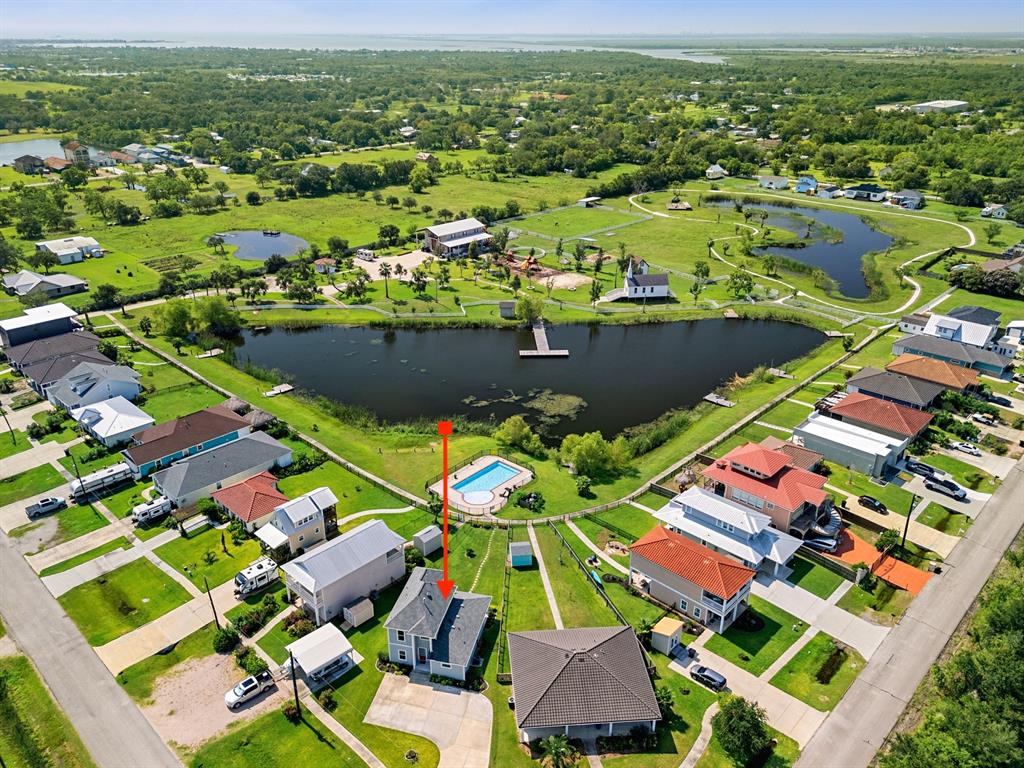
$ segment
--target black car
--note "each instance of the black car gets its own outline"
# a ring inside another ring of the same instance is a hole
[[[691,668],[690,673],[691,678],[696,681],[717,692],[725,688],[727,683],[726,678],[719,673],[709,668],[702,665],[698,665]]]
[[[995,395],[991,395],[986,399],[991,403],[1006,407],[1012,407],[1012,403],[1011,400],[1003,396]]]
[[[932,467],[922,462],[908,458],[905,462],[906,469],[924,477],[936,477],[937,471]]]
[[[858,498],[858,502],[863,506],[881,514],[887,514],[888,510],[884,504],[878,500],[868,495],[862,495]]]

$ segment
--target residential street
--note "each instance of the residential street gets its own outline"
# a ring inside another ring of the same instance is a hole
[[[65,712],[100,768],[178,768],[180,764],[135,705],[119,686],[74,625],[9,540],[0,535],[0,571],[3,575],[3,585],[0,591],[0,612],[11,635],[25,654],[33,660],[58,703]]]
[[[1020,512],[1020,499],[1024,497],[1024,464],[1023,460],[1017,464],[989,502],[984,511],[946,561],[943,574],[931,580],[884,642],[845,696],[805,748],[797,765],[803,768],[866,768],[900,716],[908,702],[1024,522]]]

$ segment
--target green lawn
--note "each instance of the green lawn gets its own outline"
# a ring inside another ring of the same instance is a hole
[[[332,461],[327,461],[312,471],[298,475],[291,476],[281,479],[278,485],[280,491],[291,499],[318,487],[328,486],[338,498],[337,513],[339,519],[355,512],[373,509],[394,509],[408,506],[404,501],[366,481]],[[313,450],[305,446],[303,450],[308,452]]]
[[[961,289],[956,289],[951,296],[935,307],[933,311],[939,313],[944,313],[958,306],[969,305],[981,306],[1001,313],[1003,322],[1019,318],[1021,314],[1021,299],[1006,298],[971,292]]]
[[[45,768],[49,766],[64,768],[94,768],[94,763],[68,719],[53,699],[29,660],[22,656],[0,657],[0,679],[6,683],[0,691],[0,763],[7,768]]]
[[[961,460],[942,454],[930,454],[922,458],[926,463],[950,475],[953,480],[967,488],[989,494],[994,493],[1000,484],[992,475]]]
[[[598,513],[594,517],[596,522],[609,524],[624,531],[635,539],[639,539],[653,528],[661,523],[649,513],[630,504],[625,504],[614,509]]]
[[[144,403],[140,407],[154,419],[157,424],[174,419],[222,402],[226,399],[218,393],[199,383],[193,383],[183,387],[172,390],[158,392],[147,396]]]
[[[141,704],[148,703],[158,679],[178,665],[193,658],[200,658],[214,653],[212,646],[215,628],[215,624],[211,623],[178,641],[169,651],[159,653],[136,663],[117,674],[116,679],[133,699]]]
[[[881,485],[874,483],[864,474],[830,462],[823,462],[831,471],[828,480],[829,485],[841,488],[854,496],[869,495],[885,504],[890,513],[904,515],[908,514],[912,496],[911,493],[892,483]]]
[[[670,497],[667,497],[652,491],[648,491],[635,499],[636,502],[653,510],[657,511],[670,501]]]
[[[837,601],[837,606],[853,614],[883,625],[893,625],[908,607],[914,597],[908,592],[880,581],[871,593],[855,585]]]
[[[282,622],[278,622],[273,628],[257,641],[257,645],[271,657],[276,662],[280,664],[287,660],[289,654],[285,647],[296,640],[286,632]]]
[[[39,572],[39,576],[43,577],[69,570],[79,565],[119,549],[127,549],[131,547],[130,542],[123,535],[78,555],[46,568]]]
[[[198,587],[204,588],[204,577],[212,588],[234,577],[239,571],[258,558],[261,552],[259,542],[254,538],[247,538],[238,545],[233,545],[229,530],[210,527],[186,537],[182,536],[158,547],[154,552],[160,559],[184,575]]]
[[[341,742],[303,707],[303,718],[298,723],[292,724],[278,711],[272,711],[202,746],[187,764],[192,768],[250,768],[254,766],[273,768],[280,766],[309,766],[318,765],[342,768],[365,768],[365,763],[348,746]]]
[[[148,560],[142,557],[103,576],[76,587],[57,599],[92,646],[102,645],[155,619],[189,601],[190,595],[181,586]]]
[[[622,211],[599,208],[586,208],[571,207],[532,215],[510,225],[515,228],[536,232],[554,239],[561,238],[569,239],[612,228],[635,223],[641,220],[639,216]],[[566,249],[566,257],[571,258],[571,249]],[[555,245],[553,241],[547,248],[551,251]]]
[[[77,538],[85,534],[108,525],[109,521],[91,504],[73,505],[55,514],[58,526],[57,536],[50,541],[50,546]]]
[[[583,573],[572,556],[561,544],[555,533],[546,526],[536,526],[535,531],[548,575],[563,622],[566,627],[589,627],[612,626],[618,623],[615,616],[598,595],[588,576]]]
[[[794,428],[804,421],[814,412],[812,407],[806,406],[798,403],[785,400],[778,405],[760,417],[759,421],[783,427]],[[798,391],[794,399],[801,399]]]
[[[53,442],[64,443],[74,440],[79,434],[76,423],[69,418],[65,418],[61,424],[60,428],[43,436],[39,441],[41,443]],[[33,421],[41,426],[45,425],[47,418],[51,412],[49,411],[42,411],[33,415]]]
[[[787,612],[751,594],[748,609],[764,620],[764,626],[756,632],[742,631],[736,623],[721,634],[715,634],[706,644],[708,650],[734,663],[755,675],[761,674],[791,645],[805,632],[808,626]]]
[[[58,461],[70,474],[75,475],[75,466],[77,462],[77,469],[83,476],[97,470],[121,462],[123,458],[119,451],[111,451],[106,454],[87,461],[84,456],[93,449],[84,443],[80,443],[69,448],[71,456],[63,456]]]
[[[122,519],[130,515],[133,507],[143,502],[142,491],[147,487],[148,483],[134,483],[123,487],[111,494],[103,498],[102,502],[112,514]]]
[[[794,570],[788,580],[802,588],[823,599],[827,599],[844,580],[840,575],[824,567],[796,555],[790,562],[789,566]]]
[[[283,611],[288,605],[282,600],[286,598],[286,589],[283,577],[270,586],[247,596],[239,604],[228,610],[225,614],[225,618],[229,621],[233,621],[246,612],[262,604],[263,600],[266,595],[273,595],[279,602],[279,608],[278,612]]]
[[[44,492],[58,487],[65,483],[64,479],[56,469],[49,464],[45,464],[10,477],[0,479],[0,507]]]
[[[603,758],[604,768],[677,768],[692,747],[700,732],[701,720],[707,708],[717,700],[716,694],[698,684],[694,683],[687,677],[669,669],[669,659],[660,653],[653,653],[652,658],[657,671],[654,682],[657,687],[669,690],[672,695],[672,709],[657,726],[658,740],[654,750],[645,753]]]
[[[25,450],[29,449],[31,445],[24,430],[14,430],[14,431],[0,433],[0,460],[8,458]]]
[[[829,711],[838,703],[864,667],[866,661],[852,648],[844,649],[845,658],[827,685],[819,682],[816,675],[833,653],[835,641],[830,636],[819,632],[770,680],[771,684],[815,708],[822,711]]]
[[[916,521],[945,533],[956,536],[963,536],[974,521],[968,516],[948,509],[934,502],[929,502],[916,518]]]
[[[770,727],[769,732],[777,744],[772,755],[762,764],[762,768],[790,768],[799,758],[800,752],[798,744],[792,739]],[[734,761],[727,755],[713,734],[706,750],[697,763],[695,768],[736,768]]]
[[[598,522],[593,518],[584,516],[574,519],[573,522],[591,542],[607,554],[606,548],[609,542],[616,541],[628,547],[634,539],[630,537],[623,536]],[[628,554],[611,554],[611,558],[624,565],[628,565],[629,559]],[[586,556],[590,557],[590,552],[586,552]]]

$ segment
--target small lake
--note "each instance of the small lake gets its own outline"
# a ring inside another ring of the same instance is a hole
[[[524,414],[534,423],[543,420],[550,436],[597,430],[611,437],[626,427],[651,421],[672,408],[692,406],[733,374],[747,374],[759,365],[777,366],[803,355],[824,341],[824,334],[803,325],[771,320],[734,320],[720,319],[641,325],[573,325],[552,327],[547,334],[552,348],[569,348],[571,357],[562,359],[519,358],[518,349],[533,349],[533,336],[529,330],[493,329],[391,329],[324,325],[313,329],[275,329],[261,333],[244,332],[242,343],[235,350],[236,365],[243,366],[247,361],[264,368],[277,368],[290,374],[296,387],[370,409],[389,422],[460,414],[481,420]],[[536,399],[544,391],[581,398],[586,402],[574,419],[552,415],[551,398]]]
[[[223,233],[225,245],[236,246],[235,257],[243,260],[264,261],[272,255],[277,254],[285,257],[293,255],[304,249],[309,247],[309,243],[303,239],[283,232],[276,235],[266,235],[261,231],[254,230],[250,231],[231,231]]]
[[[60,143],[57,139],[28,139],[21,141],[0,143],[0,165],[11,165],[15,159],[23,155],[34,155],[44,159],[51,156],[64,157],[64,153]]]
[[[820,227],[811,226],[810,236],[805,247],[799,248],[774,247],[753,249],[759,255],[770,253],[821,269],[838,283],[841,295],[851,298],[867,298],[871,292],[862,272],[863,257],[868,253],[884,251],[893,241],[893,237],[872,227],[855,214],[806,206],[784,206],[758,202],[743,204],[746,210],[763,209],[769,213],[765,220],[765,227],[787,229],[802,237],[807,230],[807,223],[799,217],[810,219]],[[830,242],[825,233],[830,228],[842,234],[840,242]],[[732,201],[707,201],[706,205],[732,206]],[[750,223],[760,227],[760,221],[755,218]]]

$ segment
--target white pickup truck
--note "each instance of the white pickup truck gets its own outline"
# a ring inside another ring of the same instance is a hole
[[[234,710],[268,690],[275,687],[275,682],[269,670],[256,675],[245,678],[223,696],[227,708]]]

